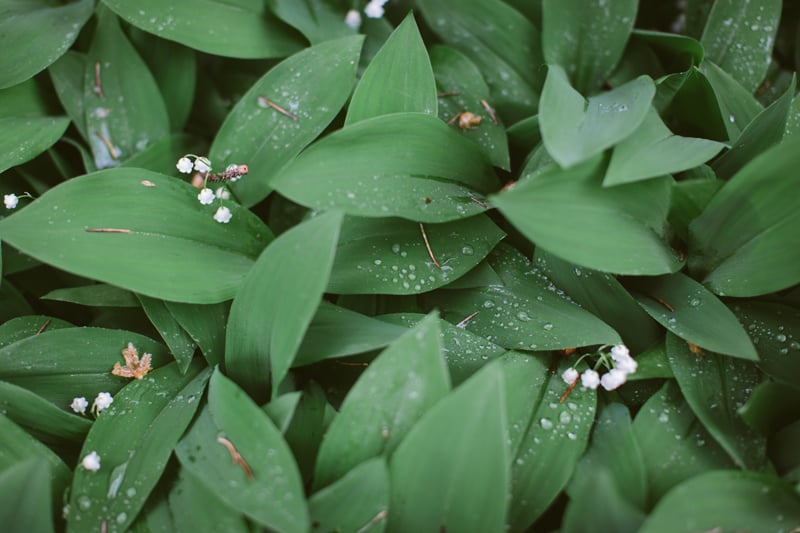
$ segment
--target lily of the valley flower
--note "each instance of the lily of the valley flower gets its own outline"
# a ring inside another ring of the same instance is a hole
[[[205,173],[210,172],[211,168],[210,162],[207,158],[203,157],[198,157],[195,161],[194,166],[194,170],[201,173]]]
[[[584,388],[593,389],[597,389],[600,383],[600,379],[599,374],[595,371],[590,369],[583,372],[581,376],[581,383]]]
[[[364,9],[364,13],[370,18],[381,18],[384,14],[384,10],[383,6],[389,1],[387,0],[371,0]]]
[[[572,385],[579,376],[579,372],[574,368],[571,367],[564,371],[561,376],[563,381],[569,385]]]
[[[218,209],[214,215],[215,220],[220,223],[228,223],[232,218],[232,214],[229,208],[223,206],[218,208]]]
[[[609,391],[617,389],[627,381],[627,373],[617,368],[612,368],[611,370],[603,375],[600,380],[601,384],[605,390]]]
[[[193,168],[193,163],[188,157],[184,156],[179,159],[176,165],[177,169],[182,173],[188,174],[192,172]]]
[[[105,409],[110,406],[113,402],[113,398],[110,393],[104,392],[100,392],[97,396],[93,403],[92,410],[94,412],[98,415]]]
[[[349,10],[346,15],[344,20],[346,25],[356,30],[361,26],[361,16],[359,12],[355,10]]]
[[[230,192],[224,187],[220,187],[216,189],[215,194],[216,198],[223,199],[221,200],[226,200],[230,199]]]
[[[13,194],[8,194],[4,195],[4,204],[7,209],[13,209],[17,207],[19,199],[16,195],[12,193]]]
[[[215,198],[215,194],[211,189],[207,188],[203,188],[197,196],[200,203],[204,205],[208,205],[212,204]]]
[[[100,470],[100,457],[96,451],[92,451],[83,458],[81,462],[81,466],[86,470],[94,472]]]
[[[76,413],[85,414],[86,409],[88,406],[88,401],[83,397],[75,397],[70,405],[71,409]]]

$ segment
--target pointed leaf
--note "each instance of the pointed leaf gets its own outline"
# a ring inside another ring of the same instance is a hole
[[[172,316],[164,301],[140,295],[138,297],[144,311],[169,348],[178,365],[181,372],[185,372],[192,360],[196,346],[188,334]]]
[[[723,119],[723,123],[727,130],[730,141],[735,142],[745,128],[764,109],[751,92],[744,88],[731,76],[712,61],[707,60],[702,63],[701,68],[703,76],[711,86],[719,107]]]
[[[219,224],[212,219],[213,209],[198,204],[196,189],[177,179],[139,169],[120,168],[102,171],[73,179],[51,189],[26,208],[0,221],[0,238],[25,253],[61,269],[157,298],[196,303],[210,303],[230,299],[264,247],[271,239],[271,232],[256,216],[228,202],[234,217],[229,224]],[[210,278],[214,283],[201,283]]]
[[[217,133],[209,153],[210,161],[222,163],[222,169],[229,164],[248,164],[250,172],[247,177],[230,185],[236,196],[247,206],[255,205],[266,197],[271,190],[271,178],[325,129],[343,106],[352,89],[363,38],[356,35],[345,38],[327,42],[304,50],[279,63],[260,78],[242,97],[228,115]],[[267,102],[271,102],[293,115],[294,119],[269,106]]]
[[[655,85],[649,77],[641,76],[610,91],[586,99],[570,85],[565,71],[560,65],[550,65],[541,97],[539,118],[543,141],[548,153],[563,167],[572,166],[591,158],[624,139],[634,132],[645,119],[655,94]]]
[[[89,419],[68,412],[40,396],[24,388],[5,381],[0,381],[0,403],[5,411],[4,415],[44,443],[82,442],[92,423]]]
[[[20,462],[0,472],[0,492],[6,496],[0,501],[0,520],[5,528],[9,531],[34,531],[47,533],[55,531],[53,519],[51,512],[47,512],[52,506],[54,495],[49,485],[50,467],[46,462],[34,459],[30,459]]]
[[[224,504],[216,495],[214,491],[207,488],[185,471],[181,470],[176,481],[169,494],[169,513],[174,520],[174,530],[183,532],[210,529],[232,533],[248,533],[250,530],[245,516]]]
[[[345,24],[344,15],[331,3],[324,0],[309,0],[301,2],[294,0],[268,0],[267,4],[272,12],[279,18],[299,31],[314,45],[325,41],[342,37],[352,34],[354,30]]]
[[[133,293],[112,285],[102,284],[93,284],[76,287],[70,287],[54,290],[40,297],[44,299],[74,303],[79,305],[99,307],[132,307],[136,308],[140,307],[139,301]]]
[[[9,117],[0,119],[0,173],[12,167],[29,161],[44,151],[58,141],[65,131],[69,124],[69,120],[64,117]]]
[[[228,318],[229,306],[224,303],[205,305],[188,304],[173,302],[164,302],[171,314],[180,325],[191,337],[201,350],[210,367],[222,362],[225,345],[225,329]]]
[[[225,354],[226,368],[237,381],[260,396],[265,394],[271,379],[274,388],[281,381],[291,366],[306,330],[318,306],[328,281],[341,221],[341,213],[329,212],[287,231],[266,248],[243,283],[232,305],[227,329]]]

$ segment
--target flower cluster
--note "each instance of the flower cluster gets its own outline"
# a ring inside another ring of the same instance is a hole
[[[26,192],[19,195],[19,196],[13,193],[4,195],[4,204],[6,209],[14,209],[18,206],[20,198],[34,198],[30,193]]]
[[[91,412],[97,416],[102,411],[108,407],[113,403],[113,398],[109,392],[99,392],[92,405]],[[75,413],[86,414],[86,410],[89,404],[85,397],[75,397],[70,405],[70,407]]]
[[[197,186],[201,189],[197,197],[198,201],[203,205],[211,205],[215,199],[226,200],[230,199],[230,192],[224,187],[220,187],[213,191],[207,187],[208,181],[214,182],[225,181],[233,182],[237,181],[249,171],[248,166],[244,165],[231,164],[224,171],[217,173],[212,173],[211,161],[207,157],[190,154],[186,154],[178,160],[176,167],[180,172],[189,174],[194,171],[199,173]],[[228,207],[220,205],[213,217],[218,223],[228,223],[232,218],[232,213]]]
[[[562,373],[562,380],[572,386],[580,378],[582,386],[589,389],[596,389],[601,386],[608,391],[615,390],[625,383],[629,375],[636,372],[638,364],[630,355],[628,348],[623,344],[612,346],[608,354],[603,353],[604,347],[597,352],[599,358],[595,367],[580,373],[572,366]],[[601,366],[607,366],[610,370],[601,376],[596,369]],[[575,366],[579,363],[579,359]]]

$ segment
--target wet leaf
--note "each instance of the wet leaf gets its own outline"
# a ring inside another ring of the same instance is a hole
[[[0,119],[0,172],[4,172],[11,167],[27,162],[43,152],[57,141],[63,135],[69,124],[69,120],[64,117],[9,117]]]

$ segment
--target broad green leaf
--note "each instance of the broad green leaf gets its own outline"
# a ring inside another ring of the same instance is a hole
[[[225,356],[226,368],[237,382],[259,396],[264,396],[272,382],[274,396],[277,386],[290,368],[327,285],[342,218],[338,212],[329,212],[293,228],[280,236],[263,252],[243,283],[233,302],[227,326]]]
[[[515,458],[511,461],[511,500],[508,518],[509,531],[525,531],[553,502],[572,476],[576,465],[586,449],[595,416],[596,392],[579,386],[574,389],[561,401],[569,386],[560,378],[561,373],[574,363],[564,360],[554,372],[547,372],[543,391],[536,403],[531,406],[532,414]]]
[[[279,18],[299,31],[314,45],[324,41],[346,36],[353,33],[353,29],[346,25],[344,19],[344,14],[332,6],[333,3],[323,0],[312,0],[301,2],[294,0],[268,0],[267,4],[270,10]]]
[[[88,141],[84,108],[84,74],[88,60],[85,54],[71,50],[66,53],[49,67],[48,72],[55,88],[55,92],[62,106],[72,120],[79,133]]]
[[[347,217],[344,221],[327,291],[340,294],[376,293],[383,294],[415,294],[432,290],[447,285],[476,266],[505,235],[488,216],[478,215],[466,219],[440,224],[419,224],[406,220],[391,218],[378,219]]]
[[[610,2],[587,3],[580,0],[543,0],[542,5],[542,43],[545,61],[550,65],[560,65],[567,73],[577,91],[583,94],[591,94],[600,88],[621,58],[636,18],[638,3],[634,0],[626,0]]]
[[[178,477],[169,494],[169,511],[175,522],[174,527],[176,531],[184,532],[210,530],[233,533],[248,533],[250,530],[244,516],[221,501],[217,496],[215,491],[207,488],[198,481],[194,479],[182,469],[179,473]]]
[[[149,352],[152,356],[152,365],[155,369],[170,360],[164,346],[142,335],[119,329],[85,328],[69,328],[49,331],[17,341],[0,349],[0,379],[26,388],[66,410],[74,398],[83,396],[90,400],[99,392],[117,392],[128,380],[110,375],[115,362],[125,363],[121,354],[129,342],[133,343],[142,355]]]
[[[337,114],[350,94],[355,77],[357,62],[363,39],[357,35],[311,47],[288,58],[271,69],[249,88],[226,118],[215,138],[209,154],[211,161],[223,169],[229,164],[248,164],[250,172],[247,176],[231,185],[231,189],[246,206],[254,205],[264,199],[271,190],[273,176],[324,130]],[[292,118],[269,106],[269,101],[292,114]]]
[[[0,472],[19,462],[32,459],[45,464],[49,467],[49,482],[55,494],[60,494],[70,480],[71,472],[60,458],[53,451],[13,422],[7,415],[0,415],[0,428],[4,437],[0,443]]]
[[[693,221],[689,228],[689,268],[715,294],[733,296],[755,296],[787,288],[800,282],[800,271],[795,267],[800,261],[800,248],[797,244],[797,225],[800,220],[796,192],[800,183],[800,174],[796,172],[800,157],[800,137],[794,135],[781,144],[768,150],[750,162],[720,189],[700,216]]]
[[[314,488],[320,488],[331,484],[357,465],[376,456],[391,456],[420,417],[449,392],[450,385],[443,356],[437,315],[430,315],[414,328],[394,342],[366,368],[348,393],[337,416],[325,434],[317,459],[314,477]]]
[[[581,268],[562,260],[538,247],[535,252],[535,266],[557,286],[574,300],[579,305],[616,330],[624,342],[635,354],[647,349],[660,337],[661,331],[657,324],[641,309],[635,300],[614,276],[593,270]]]
[[[349,214],[370,217],[384,217],[397,216],[421,222],[443,222],[468,217],[484,211],[480,203],[484,196],[499,187],[497,179],[473,143],[462,137],[437,118],[419,113],[397,113],[364,120],[331,134],[309,147],[275,177],[271,185],[283,195],[300,204],[316,209],[338,208]]]
[[[615,147],[603,182],[604,186],[611,186],[684,171],[705,163],[719,153],[726,146],[712,140],[674,135],[665,125],[652,106],[639,128]]]
[[[758,367],[775,380],[796,388],[800,387],[800,312],[796,308],[777,303],[753,301],[740,301],[733,307],[733,311],[745,327],[756,347],[759,357]]]
[[[112,285],[104,284],[96,284],[58,289],[49,292],[40,298],[44,299],[74,303],[79,305],[99,307],[140,307],[140,304],[135,295],[131,292]]]
[[[499,365],[503,372],[505,385],[505,401],[508,425],[508,433],[506,441],[509,446],[509,459],[513,459],[518,454],[534,413],[534,406],[538,403],[544,392],[548,379],[548,361],[546,357],[508,351],[499,358]],[[484,365],[489,364],[484,360]]]
[[[738,136],[740,131],[731,120],[730,112],[723,105],[720,99],[729,93],[719,93],[710,82],[709,78],[699,69],[694,66],[684,72],[672,74],[660,79],[657,84],[657,90],[653,102],[654,107],[664,116],[672,119],[671,123],[680,127],[679,133],[693,137],[709,139],[721,142],[725,142]],[[740,86],[731,80],[732,85],[741,90]]]
[[[663,32],[639,29],[632,30],[632,37],[634,40],[648,43],[652,48],[665,55],[668,55],[672,63],[677,63],[686,68],[690,66],[697,66],[701,64],[705,54],[701,43],[689,36],[676,33]]]
[[[293,31],[278,20],[267,8],[264,2],[253,0],[204,0],[200,7],[195,0],[172,0],[167,10],[161,0],[143,0],[132,3],[126,0],[102,0],[106,5],[129,23],[159,37],[175,41],[191,48],[211,54],[239,58],[257,58],[284,57],[299,50],[304,44],[302,39]]]
[[[4,347],[20,340],[37,335],[45,331],[50,331],[54,330],[74,327],[74,325],[61,319],[42,315],[31,315],[29,316],[20,316],[7,321],[0,325],[0,348]]]
[[[672,488],[680,483],[706,471],[733,468],[733,463],[724,451],[697,419],[675,383],[671,381],[664,384],[657,394],[653,395],[638,412],[632,426],[633,433],[641,449],[641,454],[647,474],[647,493],[649,497],[648,507],[659,500]]]
[[[759,359],[756,350],[742,325],[731,311],[718,298],[699,283],[679,272],[669,275],[639,279],[633,286],[638,292],[637,299],[642,308],[655,320],[674,334],[706,350],[754,361]]]
[[[744,129],[728,151],[718,158],[712,165],[717,175],[724,180],[733,176],[748,163],[766,150],[780,142],[783,138],[796,85],[796,77],[793,75],[791,83],[784,94],[755,117]]]
[[[430,49],[430,58],[439,94],[439,117],[446,122],[458,121],[458,114],[467,111],[481,118],[480,125],[460,130],[464,136],[477,143],[487,159],[492,165],[510,171],[508,143],[503,125],[488,103],[490,96],[489,88],[484,81],[479,69],[471,60],[456,49],[438,44]]]
[[[710,167],[700,167],[706,169],[711,175],[695,178],[687,178],[673,183],[669,216],[670,225],[674,230],[684,241],[688,241],[689,227],[695,218],[700,215],[720,188],[726,183],[722,180],[716,179]]]
[[[800,133],[800,96],[795,96],[792,101],[792,103],[787,121],[784,137],[786,137]]]
[[[75,41],[80,30],[92,14],[94,1],[90,0],[79,0],[62,5],[55,4],[43,0],[27,1],[3,1],[0,20],[0,48],[4,51],[0,58],[0,89],[12,86],[25,81],[52,64],[68,50]],[[34,34],[37,38],[31,39]]]
[[[0,471],[0,494],[5,495],[0,501],[0,521],[6,531],[32,531],[49,533],[55,531],[52,512],[49,512],[58,495],[52,493],[50,485],[50,466],[44,460],[28,459]]]
[[[78,443],[82,442],[92,423],[89,419],[65,411],[68,404],[60,408],[51,402],[24,388],[5,381],[0,381],[0,403],[3,407],[6,416],[38,439],[45,443],[57,443],[62,444],[66,441]]]
[[[191,337],[201,350],[210,367],[223,362],[225,343],[225,330],[228,318],[229,306],[224,303],[205,305],[188,304],[173,302],[165,302],[170,312],[180,325]]]
[[[781,0],[755,0],[744,2],[733,0],[721,0],[713,3],[701,39],[707,58],[719,65],[743,86],[750,93],[754,92],[765,77],[772,55],[773,45],[778,28],[782,4]]]
[[[670,178],[660,178],[605,188],[600,183],[604,168],[603,159],[599,157],[567,170],[553,168],[516,186],[512,190],[492,197],[491,202],[529,239],[549,252],[579,266],[618,274],[649,275],[668,273],[680,269],[680,263],[677,255],[662,238],[668,209],[671,184]]]
[[[686,533],[718,529],[722,531],[787,531],[796,524],[800,523],[800,498],[792,487],[773,475],[745,471],[723,470],[703,473],[677,486],[659,502],[640,530],[643,533]]]
[[[280,433],[265,414],[235,383],[224,376],[217,369],[212,376],[209,388],[209,402],[186,435],[177,446],[176,453],[184,469],[228,506],[245,514],[260,525],[282,532],[306,532],[310,525],[300,476],[290,450]],[[232,460],[233,452],[237,453],[238,462]]]
[[[271,232],[256,216],[232,203],[221,201],[234,213],[230,224],[220,224],[213,219],[214,207],[198,204],[197,189],[177,179],[139,169],[120,168],[102,171],[73,179],[51,189],[26,208],[0,221],[0,238],[26,254],[64,270],[157,298],[194,303],[213,303],[231,298],[261,251],[272,238]]]
[[[382,348],[396,339],[406,331],[406,327],[398,327],[322,300],[306,332],[295,359],[294,366],[306,365],[325,359],[347,356]]]
[[[743,87],[734,79],[712,61],[706,59],[701,66],[701,70],[704,77],[711,86],[716,97],[724,125],[728,131],[729,140],[734,143],[745,128],[763,109],[752,93]]]
[[[136,533],[168,533],[176,530],[175,522],[169,508],[168,494],[166,494],[164,484],[161,484],[155,488],[146,502],[143,508],[129,529]]]
[[[189,335],[171,314],[164,301],[144,296],[139,294],[138,298],[145,313],[152,324],[166,344],[176,361],[181,372],[185,372],[192,360],[196,346]]]
[[[759,432],[774,438],[774,434],[792,422],[800,420],[800,389],[785,384],[767,380],[760,383],[754,390],[747,402],[738,412],[747,425]],[[774,454],[770,450],[770,457]]]
[[[321,386],[314,381],[310,381],[304,388],[298,403],[292,413],[290,422],[282,432],[291,450],[297,464],[304,486],[308,486],[312,478],[314,466],[323,436],[327,427],[325,419],[326,410],[331,407]]]
[[[684,340],[668,332],[666,344],[668,359],[681,391],[697,417],[739,468],[757,469],[763,466],[765,459],[766,439],[746,426],[737,412],[745,403],[750,393],[760,379],[760,374],[752,362],[710,353],[694,355]]]
[[[150,373],[145,379],[132,381],[114,397],[114,403],[98,416],[83,445],[80,456],[82,458],[94,451],[100,456],[100,470],[93,472],[79,466],[75,471],[70,496],[70,512],[68,516],[68,531],[84,531],[88,528],[100,529],[104,523],[108,531],[125,531],[142,507],[166,466],[175,445],[194,415],[210,373],[194,365],[183,376],[174,364]]]
[[[293,391],[277,397],[266,404],[262,408],[269,417],[279,431],[284,435],[287,431],[296,411],[302,395],[302,391]]]
[[[83,96],[87,139],[92,151],[97,168],[117,166],[121,160],[126,159],[169,134],[169,120],[164,102],[155,80],[144,62],[123,33],[117,17],[107,9],[100,9],[97,27],[92,44],[87,54],[87,62],[84,69]],[[135,86],[138,90],[130,91]]]
[[[309,497],[309,508],[312,521],[320,531],[364,531],[368,530],[379,533],[384,530],[389,498],[389,475],[385,460],[381,456],[360,463],[348,472],[339,480]]]
[[[563,521],[564,532],[593,531],[635,531],[645,519],[646,493],[646,474],[643,453],[631,429],[630,415],[626,406],[619,403],[611,403],[600,411],[592,436],[591,445],[575,469],[575,473],[567,489],[570,499]]]
[[[570,167],[587,160],[618,143],[633,133],[645,119],[655,94],[655,86],[651,78],[643,75],[610,91],[589,97],[588,101],[570,85],[565,69],[558,65],[550,65],[540,100],[539,121],[544,144],[549,154],[563,167]]]
[[[399,445],[390,462],[390,511],[387,527],[388,531],[427,531],[444,529],[448,531],[502,531],[506,520],[507,494],[509,483],[509,452],[506,444],[507,422],[505,410],[505,386],[502,373],[496,363],[476,374],[430,409]],[[490,492],[485,487],[494,487]]]
[[[414,19],[413,14],[409,14],[396,29],[368,65],[355,89],[348,108],[345,124],[349,125],[365,119],[387,114],[405,112],[418,112],[436,116],[437,112],[436,86],[429,57]]]
[[[26,162],[32,159],[54,144],[63,135],[69,124],[69,120],[65,117],[29,117],[16,117],[0,118],[0,173],[12,167]]]
[[[536,111],[540,88],[544,77],[540,33],[538,29],[519,12],[501,0],[475,0],[468,2],[457,0],[418,0],[416,4],[429,26],[445,43],[459,50],[475,63],[482,72],[491,92],[491,103],[508,124],[531,115]]]

